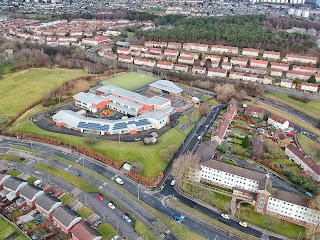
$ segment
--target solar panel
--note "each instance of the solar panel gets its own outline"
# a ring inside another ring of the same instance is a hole
[[[77,127],[82,128],[91,129],[103,131],[108,131],[109,129],[109,125],[102,125],[95,123],[90,123],[80,122],[77,126]]]
[[[152,123],[147,119],[141,119],[143,120],[138,120],[140,121],[136,122],[136,126],[140,126],[149,125]]]
[[[123,129],[127,128],[127,123],[125,122],[121,122],[123,123],[116,123],[113,128],[113,130],[116,130]]]

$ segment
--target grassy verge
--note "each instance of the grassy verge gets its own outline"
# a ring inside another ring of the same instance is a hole
[[[19,235],[15,238],[13,239],[18,240],[27,240],[28,238],[16,227],[10,222],[5,219],[4,217],[0,217],[0,239],[5,239],[13,233],[15,232],[19,232]]]
[[[38,178],[34,176],[32,176],[28,178],[27,181],[28,184],[33,184]]]
[[[59,199],[62,203],[62,205],[68,205],[76,199],[69,194],[66,193],[64,194],[60,197],[59,198]]]
[[[105,240],[109,240],[118,233],[109,225],[105,223],[101,225],[97,228],[97,229],[100,234],[102,235],[102,239]]]
[[[83,219],[85,219],[94,213],[91,209],[86,206],[84,206],[80,208],[77,212],[77,213],[81,215]]]
[[[14,170],[9,170],[8,173],[9,174],[13,177],[16,177],[20,175],[21,173],[21,172]]]
[[[210,96],[206,95],[203,95],[199,98],[202,100],[206,102],[210,105],[216,105],[217,103],[217,101]]]
[[[38,150],[34,150],[27,147],[19,146],[12,146],[11,148],[15,149],[29,152],[34,153],[39,153],[39,151]]]
[[[266,215],[262,215],[258,213],[254,212],[253,207],[254,206],[248,205],[244,206],[240,206],[240,218],[246,221],[262,228],[265,228],[273,232],[292,238],[296,239],[299,235],[300,233],[300,237],[302,240],[305,235],[305,228],[301,226],[282,220],[276,218],[271,216]]]
[[[320,149],[320,143],[314,141],[306,136],[302,134],[299,134],[298,136],[298,140],[301,147],[304,152],[315,161],[315,162],[320,163],[320,155],[318,154],[316,154],[316,149]]]
[[[178,206],[183,209],[186,210],[190,213],[201,218],[209,223],[210,223],[218,227],[230,232],[247,240],[255,240],[259,238],[254,237],[243,232],[233,228],[214,219],[194,209],[189,207],[182,203],[174,199],[171,199],[170,202],[175,205]]]
[[[261,101],[254,105],[256,106],[264,109],[268,111],[277,115],[278,116],[288,120],[288,121],[298,125],[315,134],[320,136],[320,129],[315,127],[314,126],[295,116],[291,114],[280,109],[274,107],[270,105],[263,103]],[[243,103],[252,104],[252,102],[250,101],[246,101]]]
[[[279,102],[300,112],[304,114],[320,120],[320,100],[313,100],[307,103],[304,103],[289,97],[287,94],[268,92],[264,94],[264,96],[277,102]]]
[[[22,161],[20,159],[20,157],[14,155],[8,154],[0,154],[0,159],[2,159],[12,161],[18,162]]]

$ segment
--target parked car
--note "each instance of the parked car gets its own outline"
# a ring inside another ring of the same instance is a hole
[[[39,239],[38,235],[34,234],[30,237],[32,238],[30,239],[35,240]]]
[[[171,186],[174,186],[176,182],[176,180],[172,180],[171,182]]]
[[[246,228],[247,226],[248,228],[248,226],[247,222],[241,221],[240,220],[239,225]]]
[[[34,186],[40,186],[38,185],[42,183],[42,179],[38,179],[34,182]]]
[[[55,192],[53,196],[55,197],[59,197],[62,193],[61,191],[56,191],[58,192]]]
[[[102,220],[98,220],[92,225],[95,227],[97,227],[102,224]]]
[[[117,180],[115,181],[121,185],[125,184],[124,183],[122,179],[118,177],[114,180]]]
[[[111,209],[115,209],[115,205],[111,202],[109,202],[108,205]]]
[[[95,197],[100,201],[104,200],[103,199],[103,197],[99,194]]]
[[[222,217],[226,219],[230,219],[230,216],[227,214],[221,214],[221,218]]]
[[[48,192],[52,197],[54,193],[54,190],[50,190],[52,191]]]
[[[115,235],[111,240],[119,240],[120,238],[120,236],[119,235]]]
[[[123,217],[123,219],[129,223],[131,223],[132,220],[131,219],[127,214],[124,214]]]

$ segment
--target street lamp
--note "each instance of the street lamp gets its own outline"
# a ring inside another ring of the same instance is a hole
[[[140,199],[139,191],[140,193],[139,188],[139,183],[138,185],[138,202]]]
[[[119,223],[119,220],[117,223],[117,233],[119,233],[118,227]]]
[[[85,195],[85,205],[87,205],[87,195]]]

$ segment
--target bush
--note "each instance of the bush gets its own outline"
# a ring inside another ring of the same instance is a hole
[[[305,103],[307,103],[311,101],[310,99],[305,97],[293,95],[291,94],[287,96],[295,100]]]

